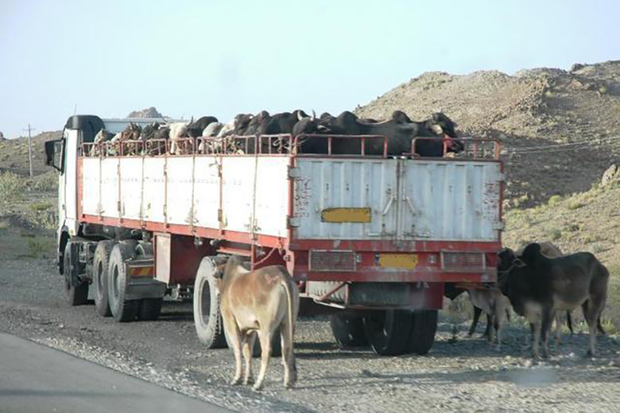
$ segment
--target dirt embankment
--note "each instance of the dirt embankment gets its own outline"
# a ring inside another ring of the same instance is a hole
[[[620,61],[590,65],[575,66],[572,71],[545,68],[520,71],[513,76],[495,71],[483,71],[465,75],[452,75],[440,72],[426,73],[399,86],[366,105],[357,108],[356,113],[361,117],[389,118],[393,110],[402,109],[415,119],[424,119],[434,112],[442,111],[458,123],[460,132],[466,136],[501,138],[507,150],[506,163],[509,179],[508,192],[509,206],[526,207],[540,204],[554,195],[564,195],[588,190],[608,166],[617,159],[620,147]]]

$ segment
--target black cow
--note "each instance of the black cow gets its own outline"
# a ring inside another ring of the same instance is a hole
[[[415,151],[419,156],[438,157],[443,156],[443,135],[439,137],[436,131],[440,131],[450,138],[456,137],[453,124],[448,117],[442,114],[435,114],[433,118],[425,122],[413,122],[404,112],[395,111],[390,120],[382,122],[363,122],[353,113],[346,111],[335,117],[325,112],[317,123],[307,122],[297,127],[297,133],[303,129],[303,133],[326,133],[336,135],[377,135],[387,137],[387,155],[396,156],[411,152],[411,142],[414,137],[427,137],[432,139],[422,139],[416,142]],[[333,138],[332,153],[337,154],[361,154],[361,143],[359,139]],[[326,143],[320,141],[324,138],[307,138],[301,148],[301,153],[325,153]],[[365,147],[365,153],[369,155],[382,155],[384,151],[383,139],[375,138],[368,138]],[[462,143],[451,138],[448,142],[448,152],[460,152],[463,148]],[[319,130],[319,124],[324,130]],[[448,135],[448,132],[454,134],[454,136]]]
[[[190,122],[187,126],[187,130],[190,137],[194,138],[202,136],[203,131],[209,124],[214,122],[218,122],[218,118],[211,116],[203,116],[194,122]]]
[[[582,252],[555,258],[548,258],[543,255],[539,244],[534,243],[527,246],[519,258],[511,249],[505,249],[500,253],[499,276],[499,284],[502,291],[510,300],[515,312],[527,318],[532,328],[533,356],[537,358],[539,354],[538,350],[539,338],[543,339],[543,355],[548,356],[548,335],[556,311],[570,311],[581,305],[589,327],[590,343],[588,354],[595,355],[597,324],[606,301],[609,272],[591,253]]]

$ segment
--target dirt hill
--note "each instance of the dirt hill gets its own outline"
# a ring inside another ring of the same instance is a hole
[[[620,60],[591,65],[574,65],[572,71],[542,68],[521,71],[512,76],[496,71],[483,71],[465,75],[452,75],[440,72],[426,73],[399,86],[366,105],[357,108],[356,113],[363,117],[388,118],[393,110],[402,109],[415,119],[424,119],[434,112],[442,111],[458,123],[461,133],[466,136],[493,137],[501,139],[507,150],[505,157],[509,177],[508,196],[511,206],[531,206],[544,202],[553,195],[564,195],[588,189],[617,158],[620,140]]]
[[[29,175],[28,146],[28,137],[22,137],[14,139],[9,139],[0,141],[0,172],[8,170],[19,175]],[[49,140],[58,139],[62,136],[60,131],[52,131],[48,132],[44,132],[32,137],[33,173],[37,175],[52,171],[51,168],[45,165],[45,156],[44,143]]]

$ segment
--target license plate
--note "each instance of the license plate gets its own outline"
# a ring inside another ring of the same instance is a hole
[[[413,269],[417,266],[418,262],[418,256],[415,254],[379,254],[379,266],[384,267],[392,268],[409,269]]]

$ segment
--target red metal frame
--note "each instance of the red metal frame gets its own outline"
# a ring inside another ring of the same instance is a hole
[[[235,253],[250,257],[255,268],[275,264],[283,265],[300,280],[302,285],[307,281],[340,281],[340,289],[348,282],[414,282],[423,281],[432,283],[455,282],[470,282],[477,283],[495,281],[496,252],[501,249],[501,230],[498,240],[493,242],[438,241],[350,240],[338,240],[328,239],[320,240],[294,239],[294,229],[288,227],[286,237],[280,237],[225,230],[218,228],[209,228],[118,218],[94,216],[82,213],[83,182],[82,177],[82,155],[78,159],[78,217],[81,222],[169,233],[175,235],[216,240],[222,244],[214,248],[221,253]],[[232,136],[224,139],[245,141],[246,154],[226,153],[228,142],[224,141],[222,151],[213,146],[205,145],[198,152],[199,144],[216,140],[212,138],[189,138],[184,140],[194,153],[182,155],[169,155],[170,140],[132,141],[117,142],[121,157],[125,152],[125,145],[134,144],[136,156],[140,157],[153,155],[138,155],[140,147],[146,153],[150,141],[159,149],[155,156],[194,156],[201,154],[224,156],[275,156],[289,156],[291,169],[295,167],[297,157],[326,156],[333,158],[346,158],[365,156],[366,139],[383,139],[384,149],[382,157],[387,158],[387,137],[372,135],[359,136],[338,135],[300,135],[296,137],[284,135],[247,136]],[[361,255],[361,261],[354,272],[308,272],[308,258],[309,250],[320,250],[352,250]],[[442,252],[478,252],[486,254],[488,268],[482,271],[458,273],[441,271],[439,259],[433,264],[428,263],[428,256]],[[373,261],[376,253],[416,253],[420,258],[421,264],[412,269],[381,268]],[[361,139],[361,154],[332,155],[332,139]],[[321,137],[328,140],[328,154],[304,154],[297,151],[304,138]],[[459,139],[465,144],[474,143],[474,157],[478,154],[477,142],[493,142],[495,159],[476,159],[476,161],[497,161],[499,157],[499,142],[491,139]],[[83,143],[81,149],[83,156],[91,156],[90,148],[98,144],[100,153],[94,157],[108,157],[108,141],[101,144]],[[288,217],[294,216],[294,179],[289,179],[289,196]],[[503,212],[504,182],[500,190],[500,218]],[[273,139],[281,140],[276,154],[272,152]],[[263,139],[268,139],[268,152],[262,153]],[[248,154],[252,138],[254,141],[254,154]],[[413,138],[412,143],[412,155],[416,140],[438,138]],[[444,161],[462,161],[462,159],[440,158]],[[504,172],[504,165],[500,161],[500,171]],[[448,148],[444,138],[444,154]],[[248,247],[240,248],[240,244]]]

